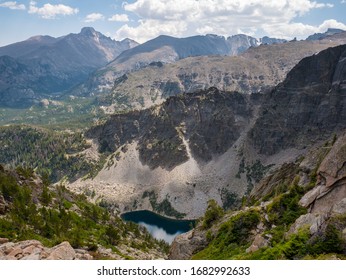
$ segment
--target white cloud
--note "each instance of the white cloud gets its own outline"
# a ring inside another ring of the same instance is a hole
[[[331,28],[336,28],[344,30],[346,30],[346,25],[337,21],[333,19],[329,20],[327,20],[322,23],[318,28],[318,32],[324,32],[326,29]]]
[[[53,19],[57,17],[55,16],[62,15],[71,15],[76,14],[80,11],[76,8],[72,8],[72,7],[61,4],[53,5],[49,3],[45,4],[40,8],[36,6],[38,4],[34,1],[30,1],[29,13],[33,14],[37,14],[41,16],[42,18],[47,19]]]
[[[129,22],[129,18],[127,14],[117,14],[113,15],[111,18],[107,19],[110,21],[121,22]]]
[[[342,0],[341,3],[341,4],[345,4],[346,2],[346,0]]]
[[[140,25],[136,27],[132,27],[126,24],[116,31],[116,38],[130,38],[136,41],[140,42],[144,42],[150,39],[154,38],[162,34],[166,34],[174,36],[179,36],[184,33],[187,28],[186,22],[176,22],[173,26],[171,23],[159,22],[155,20],[147,20],[145,21],[140,21]],[[158,24],[161,26],[158,28]]]
[[[242,32],[250,35],[264,33],[270,31],[274,31],[279,34],[284,38],[290,38],[292,34],[291,30],[295,30],[299,32],[300,36],[306,36],[310,35],[309,31],[314,30],[318,30],[320,26],[312,26],[299,23],[299,17],[303,16],[315,9],[324,9],[331,8],[335,5],[328,3],[321,3],[311,0],[278,0],[274,1],[252,0],[142,0],[137,0],[132,3],[124,3],[123,7],[126,12],[136,14],[140,19],[137,26],[125,24],[116,32],[115,37],[118,39],[128,37],[140,42],[143,42],[161,34],[183,37],[193,35],[197,33],[201,34],[212,33],[227,36]],[[267,35],[274,36],[275,34],[268,33]]]
[[[88,15],[87,15],[84,21],[88,23],[93,22],[100,20],[103,20],[104,18],[104,16],[102,14],[98,13],[93,13]]]
[[[19,4],[15,1],[7,1],[9,2],[0,3],[0,7],[3,7],[8,8],[12,10],[25,10],[26,8],[24,4]]]
[[[325,32],[329,28],[338,28],[346,31],[346,25],[335,20],[331,19],[332,20],[326,20],[318,26],[314,26],[300,23],[292,23],[273,26],[268,25],[264,26],[264,30],[269,34],[275,37],[284,38],[291,38],[296,37],[305,38],[310,35],[316,33],[321,33]]]

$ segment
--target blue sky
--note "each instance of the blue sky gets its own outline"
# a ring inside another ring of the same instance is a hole
[[[323,0],[319,1],[301,0],[159,0],[130,0],[126,1],[108,0],[15,0],[0,0],[0,46],[24,40],[34,35],[49,35],[55,37],[61,36],[71,33],[78,33],[82,27],[91,26],[106,35],[118,40],[128,37],[139,42],[143,42],[163,34],[179,37],[185,37],[200,34],[206,34],[210,33],[227,36],[242,33],[256,37],[267,36],[290,39],[294,37],[302,39],[316,32],[323,32],[330,27],[346,29],[346,0]]]

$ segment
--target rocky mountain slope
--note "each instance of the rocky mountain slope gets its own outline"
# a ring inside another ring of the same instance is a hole
[[[286,162],[292,162],[314,145],[325,141],[334,134],[338,135],[346,127],[345,118],[345,64],[346,45],[328,49],[314,56],[304,59],[288,73],[286,80],[273,90],[263,94],[246,95],[235,92],[223,92],[213,88],[208,90],[169,98],[162,104],[145,110],[113,115],[108,121],[90,130],[86,135],[99,143],[99,152],[109,155],[104,169],[93,179],[76,181],[68,186],[78,192],[89,189],[117,204],[121,210],[144,209],[155,209],[156,204],[166,200],[170,203],[170,207],[190,218],[200,217],[206,208],[208,199],[212,198],[225,207],[230,207],[237,204],[242,196],[251,190],[268,171]],[[152,203],[148,197],[148,193],[155,194],[156,203]],[[172,211],[163,211],[167,216]]]
[[[33,37],[25,41],[6,46],[0,48],[0,59],[1,63],[0,74],[0,99],[2,106],[19,107],[24,107],[33,103],[45,95],[52,95],[68,89],[85,80],[91,72],[111,61],[122,52],[132,47],[135,43],[128,39],[118,42],[107,37],[91,28],[82,28],[80,34],[71,34],[58,38],[54,38],[47,36],[39,36]]]
[[[218,206],[211,202],[201,223],[194,230],[176,237],[171,247],[169,259],[307,259],[345,259],[346,253],[346,149],[346,135],[344,131],[339,137],[335,137],[320,147],[315,147],[297,162],[283,167],[262,180],[252,191],[248,202],[238,211],[229,212],[224,214]]]
[[[74,94],[85,94],[87,95],[108,92],[112,87],[115,80],[124,74],[138,70],[154,63],[160,62],[160,65],[177,61],[189,57],[220,55],[238,55],[251,47],[255,47],[261,44],[261,40],[242,34],[231,36],[227,38],[220,36],[210,34],[205,36],[195,36],[184,38],[178,38],[162,35],[138,46],[130,50],[124,52],[113,61],[104,67],[98,70],[89,80],[74,91]],[[265,37],[263,39],[266,44],[285,42],[283,40]]]
[[[214,56],[190,57],[171,64],[153,64],[141,70],[132,73],[128,73],[115,80],[111,95],[99,97],[99,104],[103,106],[105,112],[112,112],[119,110],[148,107],[162,102],[169,96],[206,89],[213,86],[226,91],[237,91],[243,93],[259,92],[274,86],[283,81],[289,71],[303,58],[319,52],[324,49],[346,43],[346,31],[318,41],[295,41],[271,45],[263,45],[249,49],[243,54],[236,56]]]
[[[95,204],[88,202],[85,194],[79,195],[70,192],[62,185],[51,186],[46,177],[38,177],[32,169],[19,167],[15,170],[9,170],[0,165],[0,259],[92,259],[102,259],[106,258],[115,259],[142,259],[163,258],[166,254],[167,244],[152,238],[148,232],[132,223],[124,223],[118,215],[116,209],[103,201],[99,201]]]

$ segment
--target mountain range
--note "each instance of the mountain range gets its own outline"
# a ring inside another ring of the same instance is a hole
[[[91,28],[82,28],[80,34],[71,34],[57,38],[46,36],[35,36],[25,41],[5,46],[0,48],[0,63],[1,67],[0,76],[0,101],[2,106],[19,107],[26,107],[36,103],[45,96],[54,96],[72,87],[85,80],[91,72],[111,61],[123,51],[137,45],[137,43],[128,39],[119,42],[107,37]]]
[[[306,41],[295,41],[269,45],[263,45],[249,49],[243,53],[236,56],[211,56],[191,57],[169,64],[152,64],[141,70],[126,74],[116,79],[110,94],[99,97],[99,104],[104,106],[105,112],[113,112],[120,109],[143,108],[163,102],[167,97],[209,88],[213,86],[226,91],[236,91],[247,94],[266,90],[282,82],[289,71],[303,58],[316,53],[324,49],[346,43],[346,31],[317,41],[312,40]]]
[[[99,70],[89,78],[89,80],[79,88],[76,94],[95,94],[107,92],[111,89],[115,80],[124,74],[131,72],[136,71],[153,63],[160,62],[164,64],[172,63],[185,58],[190,57],[210,56],[214,55],[223,56],[233,56],[242,53],[252,47],[256,47],[262,44],[274,44],[286,42],[286,40],[266,37],[259,39],[242,34],[234,35],[226,38],[218,35],[209,34],[204,36],[195,36],[184,38],[178,38],[162,35],[138,46],[121,54],[113,61]]]
[[[137,91],[128,92],[126,88],[112,89],[115,85],[127,78],[126,74],[136,72],[140,69],[168,64],[185,59],[192,59],[192,64],[195,64],[193,57],[197,57],[196,63],[199,67],[198,57],[213,56],[226,56],[224,65],[233,64],[232,60],[228,62],[228,56],[234,56],[244,53],[247,49],[270,44],[274,45],[288,43],[284,40],[266,37],[258,39],[242,34],[225,37],[216,35],[196,36],[184,38],[176,38],[162,35],[141,45],[129,39],[119,42],[111,39],[89,27],[84,27],[79,34],[71,34],[57,38],[46,36],[35,36],[25,41],[5,46],[0,48],[0,99],[2,106],[13,107],[27,107],[37,103],[44,98],[58,98],[62,95],[73,95],[92,96],[112,92],[106,99],[112,99],[111,104],[117,103],[119,93],[127,95],[138,103],[138,99],[143,98],[145,103],[151,99],[155,102],[169,95],[214,86],[227,90],[238,90],[242,91],[251,90],[258,91],[264,88],[258,84],[274,85],[281,80],[290,68],[284,69],[269,69],[268,75],[273,76],[272,81],[261,81],[264,76],[259,73],[247,79],[248,69],[239,73],[233,69],[223,69],[204,74],[186,71],[167,73],[164,80],[149,82],[148,86],[130,79],[133,86],[138,87]],[[303,50],[311,49],[311,52],[303,52],[294,60],[290,63],[291,67],[303,57],[324,48],[306,46]],[[328,35],[337,34],[342,30],[328,30],[324,35],[318,36],[318,40],[327,36],[331,41],[330,46],[337,43]],[[239,63],[252,69],[257,62],[255,57],[247,57],[252,61]],[[254,87],[246,82],[252,78],[256,81]],[[208,66],[208,60],[206,64],[200,65],[201,70]],[[233,79],[238,80],[235,86],[231,86]],[[136,95],[138,90],[140,96],[132,98],[132,94]],[[284,61],[279,67],[286,68]],[[181,67],[191,69],[191,65],[183,66]],[[120,108],[123,104],[115,105]],[[153,95],[148,90],[154,91]],[[150,98],[146,97],[149,92]],[[202,81],[199,80],[202,75]]]

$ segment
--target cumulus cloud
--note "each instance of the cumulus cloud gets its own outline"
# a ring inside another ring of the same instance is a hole
[[[76,8],[72,8],[72,7],[61,4],[53,5],[49,3],[45,4],[41,7],[40,8],[36,6],[38,4],[34,1],[30,1],[29,13],[33,14],[37,14],[41,16],[42,18],[47,19],[53,19],[57,17],[55,16],[62,15],[71,15],[76,14],[80,11]]]
[[[146,21],[139,20],[140,25],[136,27],[132,27],[127,24],[123,26],[117,31],[116,36],[122,39],[125,38],[130,38],[135,40],[139,42],[143,42],[158,36],[162,34],[166,34],[174,36],[181,36],[187,28],[187,23],[182,21],[180,22],[176,22],[173,26],[171,23],[161,22],[159,23],[155,20],[144,20]],[[161,26],[158,28],[158,24]]]
[[[127,14],[116,14],[114,15],[108,19],[109,21],[122,22],[129,22],[129,18]]]
[[[93,22],[104,19],[104,16],[102,14],[98,13],[93,13],[88,15],[87,15],[84,21],[88,23]]]
[[[314,26],[300,23],[292,23],[272,26],[270,25],[264,25],[263,28],[268,34],[272,34],[276,37],[286,38],[288,37],[292,38],[293,37],[302,37],[304,38],[314,33],[321,33],[325,32],[329,28],[338,28],[346,31],[346,25],[335,20],[331,19],[332,20],[326,20],[318,26]]]
[[[333,19],[329,20],[327,20],[322,23],[318,28],[318,32],[324,32],[326,29],[331,28],[338,28],[344,30],[346,30],[346,25],[337,21]]]
[[[155,36],[162,34],[182,37],[197,34],[213,33],[226,36],[239,33],[244,33],[250,35],[265,33],[269,31],[276,32],[265,35],[275,36],[278,34],[283,38],[291,38],[292,32],[298,30],[300,36],[307,36],[321,28],[318,26],[310,26],[299,22],[299,17],[305,15],[315,9],[325,9],[332,8],[334,5],[330,3],[320,3],[310,0],[280,0],[274,1],[252,0],[151,0],[137,0],[132,3],[124,3],[123,7],[126,12],[136,14],[140,19],[137,26],[125,24],[118,30],[115,36],[118,40],[127,37],[143,42]],[[336,21],[332,24],[340,25]],[[284,32],[286,28],[288,32]]]
[[[0,7],[3,7],[8,8],[12,10],[25,10],[26,8],[24,4],[19,4],[15,1],[7,1],[9,2],[0,3]]]

